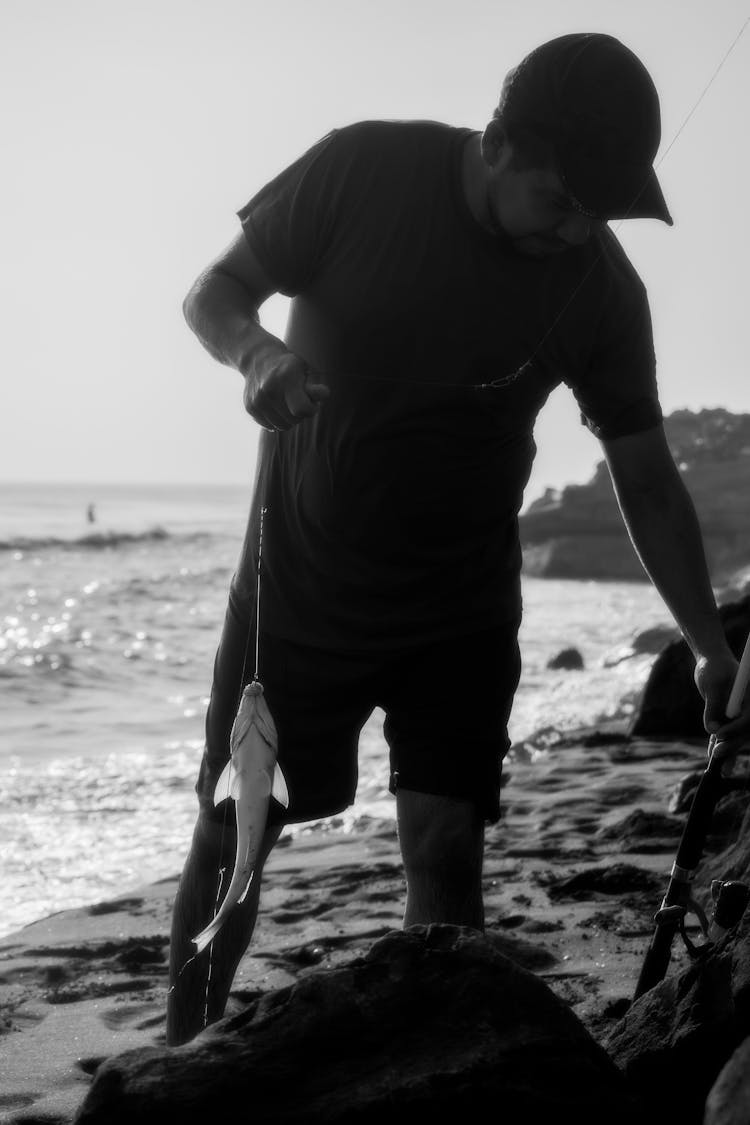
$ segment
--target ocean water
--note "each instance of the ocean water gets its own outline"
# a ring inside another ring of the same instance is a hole
[[[2,873],[0,936],[54,911],[97,901],[180,871],[197,811],[193,788],[202,750],[204,716],[229,583],[244,529],[250,487],[0,485],[0,869]],[[521,638],[524,668],[509,731],[516,744],[547,728],[568,729],[631,712],[654,657],[633,655],[628,644],[642,628],[671,621],[656,592],[646,583],[603,583],[528,579],[524,583],[525,612]],[[382,714],[375,712],[363,731],[360,746],[360,779],[356,803],[346,815],[326,822],[330,831],[350,831],[360,816],[395,816],[395,803],[388,791],[387,749],[382,736]],[[546,662],[562,648],[575,645],[585,659],[583,671],[549,671]]]

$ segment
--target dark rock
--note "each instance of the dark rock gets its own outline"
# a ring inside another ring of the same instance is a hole
[[[576,529],[575,534],[559,534],[545,528],[549,538],[539,544],[527,537],[540,533],[531,521],[537,516],[530,508],[528,513],[520,518],[523,552],[523,569],[525,574],[534,577],[564,578],[580,580],[619,581],[646,581],[647,577],[638,560],[624,528],[615,526],[608,535],[597,529],[596,517],[586,515],[585,520],[586,530]]]
[[[750,802],[750,790],[747,779],[742,776],[735,778],[729,776],[724,779],[725,794],[716,805],[711,825],[711,832],[720,835],[733,830]],[[705,771],[697,770],[684,775],[673,788],[669,795],[668,808],[669,813],[688,813],[691,807],[697,787]]]
[[[602,1014],[605,1019],[619,1019],[626,1014],[630,1006],[630,999],[627,997],[620,997],[607,1004],[603,1010]]]
[[[703,724],[703,701],[695,685],[694,676],[695,662],[685,641],[681,639],[667,645],[656,659],[630,724],[629,733],[632,737],[685,737],[706,738]],[[738,601],[720,606],[719,611],[728,644],[738,659],[741,655],[750,629],[750,595]]]
[[[629,1081],[652,1106],[663,1120],[683,1122],[687,1125],[700,1125],[707,1096],[728,1058],[750,1032],[750,955],[747,927],[745,923],[740,926],[741,938],[721,942],[703,959],[680,976],[667,978],[637,1000],[606,1040],[606,1048]]]
[[[689,811],[698,785],[705,770],[694,770],[682,776],[673,788],[669,795],[667,808],[669,813],[681,813]]]
[[[513,929],[517,928],[526,922],[527,918],[526,914],[511,914],[513,915],[501,916],[497,919],[496,925],[503,929]]]
[[[599,747],[621,745],[629,742],[629,737],[625,730],[615,729],[602,729],[606,723],[602,723],[597,729],[589,730],[585,728],[578,740],[578,744],[584,747]],[[570,745],[576,745],[576,739],[574,735],[569,735],[566,741]],[[621,720],[612,720],[611,725],[618,728]]]
[[[592,868],[564,877],[551,879],[547,888],[547,893],[552,900],[586,898],[592,894],[617,895],[639,893],[657,893],[664,883],[650,872],[634,865],[620,863],[601,868]]]
[[[750,793],[743,782],[742,787],[722,797],[715,807],[710,829],[711,835],[720,839],[730,836],[736,832],[750,803]],[[715,841],[711,844],[715,846]]]
[[[629,643],[622,644],[605,656],[602,664],[606,667],[613,667],[638,655],[651,654],[656,655],[669,643],[680,638],[680,634],[674,625],[664,625],[654,626],[636,633]]]
[[[706,1098],[731,1055],[750,1036],[750,913],[739,924],[682,974],[671,975],[637,1000],[607,1038],[604,1044],[633,1087],[653,1106],[656,1119],[701,1125]],[[750,881],[750,814],[747,815],[734,844],[719,856],[711,857],[701,868],[700,883],[705,885],[714,877]]]
[[[562,920],[558,919],[553,920],[547,919],[528,919],[523,926],[524,932],[531,934],[546,934],[556,932],[564,929],[564,924]]]
[[[95,1056],[78,1057],[76,1064],[77,1068],[87,1075],[93,1075],[101,1064],[105,1061],[106,1056],[100,1055]]]
[[[305,966],[318,964],[326,958],[326,950],[322,945],[315,943],[310,943],[288,953],[286,959],[297,964]]]
[[[706,1110],[703,1125],[747,1125],[750,1120],[750,1036],[737,1049],[720,1073],[709,1094],[706,1104]]]
[[[665,433],[678,468],[695,504],[703,532],[710,572],[715,581],[729,584],[750,559],[750,522],[747,518],[747,498],[750,493],[750,414],[734,414],[721,408],[696,412],[678,410],[665,419]],[[606,464],[600,461],[591,480],[583,485],[570,485],[561,491],[549,490],[518,519],[524,554],[525,573],[542,577],[647,581],[623,524]]]
[[[635,655],[648,654],[657,654],[669,643],[679,638],[679,631],[672,625],[659,624],[638,632],[633,639],[631,646]]]
[[[735,821],[731,826],[731,833],[734,838],[722,851],[706,858],[701,869],[702,882],[707,886],[712,879],[737,880],[750,884],[750,812],[746,808],[743,814],[738,808]]]
[[[135,967],[145,964],[158,964],[165,961],[165,953],[158,943],[136,943],[119,952],[114,960],[127,967]]]
[[[181,1048],[131,1050],[102,1064],[75,1119],[76,1125],[157,1125],[169,1120],[192,1125],[221,1117],[231,1121],[235,1105],[243,1106],[253,1125],[317,1124],[368,1125],[394,1120],[443,1125],[467,1118],[483,1119],[490,1105],[507,1121],[574,1121],[579,1125],[644,1121],[645,1108],[632,1098],[619,1071],[565,1004],[541,980],[514,964],[477,930],[431,925],[387,934],[365,956],[333,970],[315,970],[292,987],[269,993],[238,1015],[221,1021]]]
[[[584,660],[579,650],[573,647],[569,647],[562,650],[558,653],[547,662],[547,669],[579,670],[584,668]]]
[[[676,817],[650,812],[637,808],[616,823],[600,830],[599,835],[602,839],[618,841],[620,851],[624,853],[640,852],[642,853],[667,851],[681,835],[684,825],[684,821]]]

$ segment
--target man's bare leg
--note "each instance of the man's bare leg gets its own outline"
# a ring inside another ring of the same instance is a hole
[[[482,872],[484,845],[484,820],[476,805],[469,801],[399,789],[396,796],[399,839],[407,883],[407,894],[403,926],[448,923],[484,930],[484,913],[482,889]]]
[[[208,1024],[220,1019],[223,1014],[237,967],[249,944],[256,923],[263,865],[280,835],[282,826],[269,827],[263,838],[253,879],[245,901],[234,907],[210,947],[197,954],[192,940],[211,920],[217,907],[217,892],[220,868],[224,867],[223,892],[228,888],[234,866],[236,833],[234,824],[223,826],[199,817],[174,903],[170,944],[170,968],[167,1004],[167,1044],[172,1047],[189,1041]],[[207,989],[210,965],[210,983]]]

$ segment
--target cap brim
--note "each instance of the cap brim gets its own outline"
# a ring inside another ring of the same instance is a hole
[[[610,162],[605,163],[571,153],[566,153],[562,170],[563,178],[574,201],[586,213],[605,219],[652,218],[661,220],[671,226],[673,222],[660,186],[653,168],[628,164],[617,165]]]

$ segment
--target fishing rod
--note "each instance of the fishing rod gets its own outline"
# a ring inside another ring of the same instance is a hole
[[[692,896],[692,881],[701,859],[716,805],[721,797],[735,787],[729,777],[734,761],[733,756],[720,753],[720,744],[712,734],[708,746],[708,763],[695,792],[673,864],[667,889],[659,909],[654,916],[655,928],[644,958],[634,996],[634,1000],[652,988],[664,978],[670,964],[673,941],[679,933],[691,958],[698,958],[725,933],[740,921],[750,898],[750,887],[738,881],[713,880],[711,891],[714,905],[710,924],[700,904]],[[730,720],[739,714],[750,677],[750,634],[748,636],[726,708],[726,715]],[[697,947],[687,935],[685,922],[689,913],[694,914],[707,941]]]

